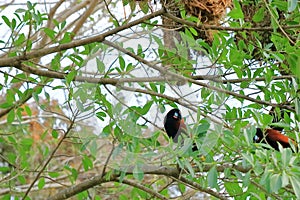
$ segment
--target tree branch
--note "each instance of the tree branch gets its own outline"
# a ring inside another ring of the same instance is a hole
[[[163,200],[167,200],[169,199],[165,197],[159,193],[141,184],[139,184],[133,181],[124,179],[123,178],[122,183],[123,183],[139,189],[144,191],[148,193],[153,196]],[[119,178],[115,178],[117,179],[115,180],[120,182],[120,179]]]
[[[0,118],[4,116],[11,111],[11,110],[20,106],[27,102],[32,96],[33,93],[37,90],[41,88],[43,86],[38,85],[36,86],[31,90],[21,99],[15,102],[14,103],[11,107],[5,109],[1,109],[0,114]]]
[[[101,42],[107,37],[115,34],[123,30],[128,29],[141,23],[161,15],[165,12],[165,9],[162,9],[147,15],[136,20],[115,28],[102,34],[84,39],[77,40],[69,43],[63,44],[48,48],[36,50],[22,55],[13,57],[5,58],[0,59],[0,67],[4,67],[9,66],[13,67],[15,66],[19,66],[21,62],[31,60],[29,59],[37,58],[53,53],[63,51],[68,49],[77,47],[96,42]]]
[[[198,81],[181,75],[167,70],[169,69],[167,68],[158,66],[140,57],[124,48],[104,39],[103,43],[115,48],[120,51],[127,55],[128,55],[140,62],[144,64],[145,64],[151,68],[156,70],[165,76],[168,75],[174,78],[177,78],[177,80],[193,83],[193,84],[207,88],[212,90],[215,91],[223,93],[239,98],[243,99],[260,104],[275,107],[279,107],[295,112],[295,109],[287,105],[282,105],[276,104],[258,99],[252,98],[252,97],[236,93],[235,92],[220,88],[204,83]]]
[[[221,193],[216,192],[211,189],[202,187],[201,185],[194,181],[192,181],[182,176],[178,176],[180,177],[173,177],[175,178],[186,184],[187,184],[200,191],[211,195],[219,199],[223,200],[227,200],[227,198],[220,194]]]
[[[30,191],[36,182],[39,178],[50,162],[61,145],[64,140],[70,132],[72,129],[74,125],[76,117],[74,117],[71,121],[69,126],[65,133],[64,134],[59,141],[54,150],[53,150],[48,158],[36,176],[25,193],[23,197],[23,199],[26,199]]]
[[[49,200],[59,200],[68,198],[74,195],[93,187],[102,183],[119,180],[120,173],[115,171],[112,173],[108,172],[103,176],[102,174],[93,177],[76,185],[70,187],[63,190],[47,199]],[[145,165],[140,167],[144,174],[161,175],[175,178],[175,179],[185,183],[198,190],[207,193],[220,199],[226,199],[225,197],[218,193],[210,189],[204,188],[200,185],[183,177],[180,171],[177,167],[158,166],[152,165]],[[223,172],[227,168],[245,173],[251,170],[251,168],[245,168],[241,166],[237,165],[229,164],[225,164],[216,167],[218,172]],[[206,164],[208,165],[204,165],[203,170],[201,172],[205,172],[209,171],[211,167],[216,166],[211,164]],[[133,166],[126,169],[126,175],[132,175],[135,167]],[[199,169],[197,169],[199,173]],[[149,193],[153,195],[153,193]],[[107,175],[110,174],[110,176]]]
[[[209,29],[216,30],[235,31],[273,31],[274,29],[274,27],[233,27],[228,27],[213,25],[199,24],[189,21],[179,18],[173,15],[168,12],[166,12],[162,14],[164,15],[164,16],[171,19],[176,22],[182,24],[199,29]],[[300,28],[300,25],[290,25],[288,26],[283,26],[280,28],[286,29],[284,30],[291,29],[296,29]]]

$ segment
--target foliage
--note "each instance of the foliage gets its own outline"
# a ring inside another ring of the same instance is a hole
[[[0,69],[1,77],[0,115],[1,119],[0,146],[0,199],[62,199],[66,198],[89,199],[168,199],[175,196],[185,199],[213,196],[220,199],[268,199],[300,199],[300,181],[299,154],[290,149],[282,149],[278,152],[268,148],[263,144],[253,144],[252,139],[258,126],[264,128],[276,125],[284,128],[287,135],[299,142],[299,129],[300,107],[299,97],[300,57],[299,39],[300,7],[296,0],[283,1],[279,0],[235,1],[220,25],[202,24],[200,19],[181,10],[181,16],[173,16],[169,6],[157,2],[128,0],[118,1],[66,1],[57,2],[25,3],[12,2],[1,6]],[[188,136],[178,145],[169,140],[163,130],[163,117],[171,107],[180,107],[188,125]],[[180,40],[175,39],[173,48],[166,47],[160,28],[168,29],[167,25],[162,23],[161,17],[171,19],[179,25]],[[271,107],[276,107],[275,112],[284,119],[274,124],[273,116],[268,114]],[[199,37],[198,32],[210,29],[211,42]],[[194,142],[200,151],[193,152],[191,148]]]

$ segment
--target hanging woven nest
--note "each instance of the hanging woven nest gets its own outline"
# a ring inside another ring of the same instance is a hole
[[[213,24],[214,24],[218,23],[220,19],[224,16],[226,9],[227,8],[231,6],[232,2],[231,0],[183,0],[183,2],[185,6],[186,11],[191,15],[195,16],[199,18],[201,22],[205,23],[209,22]]]
[[[226,9],[231,7],[232,3],[232,0],[182,0],[183,3],[188,14],[196,17],[200,20],[202,24],[207,25],[220,25],[222,20],[225,15],[226,11]],[[198,33],[198,38],[201,38],[205,40],[210,43],[211,43],[213,39],[213,35],[215,31],[211,30],[199,30]]]

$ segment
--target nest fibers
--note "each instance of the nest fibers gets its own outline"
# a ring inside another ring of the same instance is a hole
[[[188,14],[189,14],[198,18],[203,24],[210,25],[220,25],[220,23],[225,15],[226,11],[227,8],[231,7],[232,3],[232,0],[182,0],[183,3]],[[210,30],[205,31],[201,30],[197,32],[199,33],[198,37],[210,42],[212,41],[214,31]]]

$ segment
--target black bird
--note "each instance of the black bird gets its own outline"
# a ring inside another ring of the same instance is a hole
[[[297,149],[297,144],[294,140],[283,134],[282,135],[283,128],[281,127],[274,126],[270,126],[270,128],[264,130],[260,128],[256,128],[256,134],[252,140],[256,143],[263,143],[268,144],[276,150],[279,151],[279,144],[284,148],[291,148],[291,147],[290,143],[294,144]],[[272,107],[270,111],[269,110],[269,115],[273,116],[273,120],[272,123],[276,123],[282,121],[280,120],[284,118],[284,113],[281,109],[280,111],[280,115],[278,117],[275,112],[275,107]],[[290,112],[286,113],[290,116]]]
[[[181,113],[179,109],[171,109],[167,114],[164,119],[164,126],[168,136],[173,139],[173,141],[177,143],[178,142],[178,138],[181,134],[181,133],[186,131],[186,126],[182,117]]]
[[[182,133],[187,135],[187,128],[182,117],[181,113],[179,109],[171,109],[167,114],[164,119],[164,126],[168,136],[174,140],[172,141],[176,143],[178,142],[178,138]],[[196,145],[197,144],[193,144],[192,149],[192,151],[197,151],[198,149]]]
[[[283,148],[291,148],[290,142],[296,146],[297,145],[295,141],[296,140],[294,140],[283,134],[279,131],[274,129],[265,129],[264,132],[261,128],[257,128],[256,130],[256,134],[254,137],[254,142],[257,143],[263,143],[268,144],[276,150],[279,151],[279,146],[278,144],[282,145]]]

